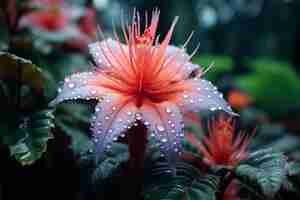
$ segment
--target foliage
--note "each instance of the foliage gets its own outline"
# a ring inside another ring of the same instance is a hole
[[[284,62],[276,62],[269,60],[264,59],[260,60],[253,61],[249,63],[252,72],[244,76],[242,76],[236,79],[237,86],[248,92],[254,100],[258,107],[264,110],[269,113],[274,117],[278,118],[281,116],[285,115],[292,110],[298,108],[300,105],[295,99],[299,99],[299,95],[298,91],[300,90],[300,81],[297,75],[292,69],[290,65]]]

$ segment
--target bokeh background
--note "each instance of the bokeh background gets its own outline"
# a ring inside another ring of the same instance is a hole
[[[89,165],[78,162],[83,152],[90,151],[89,130],[89,120],[94,104],[71,104],[60,106],[55,113],[56,128],[52,128],[54,139],[49,136],[39,150],[27,144],[35,139],[33,137],[22,141],[29,147],[25,152],[29,157],[24,158],[24,152],[18,152],[12,142],[4,143],[13,137],[24,120],[11,128],[9,119],[25,118],[33,111],[47,107],[47,103],[55,97],[57,88],[65,76],[75,72],[90,70],[92,61],[87,51],[87,44],[96,40],[97,25],[99,25],[106,35],[110,36],[114,29],[121,31],[121,18],[128,20],[135,7],[142,15],[147,11],[149,13],[156,8],[160,9],[160,21],[158,31],[162,36],[167,32],[171,23],[175,16],[180,16],[172,41],[177,46],[181,46],[193,30],[194,35],[186,50],[191,53],[199,43],[199,49],[192,61],[206,68],[213,62],[214,66],[204,75],[219,87],[234,110],[240,114],[238,127],[249,132],[256,128],[256,133],[252,148],[273,146],[276,150],[285,152],[293,160],[300,160],[300,15],[300,1],[296,0],[135,0],[73,0],[57,1],[59,6],[50,7],[46,0],[40,0],[42,5],[24,1],[6,1],[17,3],[0,11],[0,49],[30,60],[41,70],[44,81],[40,83],[39,73],[34,72],[25,83],[31,87],[21,94],[21,107],[18,111],[11,103],[16,101],[13,93],[11,102],[6,100],[5,92],[1,92],[0,101],[1,138],[0,153],[0,199],[15,199],[20,197],[31,199],[51,198],[90,199],[95,198],[94,190],[88,181]],[[0,71],[1,85],[5,81],[13,85],[17,81],[17,76],[10,76],[12,67],[3,66],[9,62],[0,60]],[[38,11],[44,5],[46,14],[28,16]],[[21,17],[15,14],[22,13]]]

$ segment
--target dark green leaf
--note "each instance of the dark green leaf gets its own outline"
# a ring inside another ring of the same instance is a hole
[[[283,184],[286,179],[287,173],[286,167],[287,163],[285,156],[283,154],[274,152],[270,149],[266,149],[254,153],[249,156],[249,159],[243,162],[235,168],[235,173],[238,179],[248,187],[255,188],[259,189],[265,196],[269,197],[273,197],[279,190]]]
[[[16,137],[20,139],[15,139],[16,143],[9,145],[11,155],[15,157],[22,165],[28,165],[33,163],[42,156],[42,154],[46,151],[47,143],[49,139],[53,138],[52,134],[51,134],[50,130],[54,125],[52,121],[54,117],[53,116],[50,110],[46,110],[35,113],[24,119],[18,130],[13,137]]]
[[[128,160],[128,153],[127,146],[123,144],[117,143],[113,143],[112,147],[110,149],[106,154],[106,158],[99,164],[94,172],[93,178],[95,181],[99,181],[110,178],[115,175],[118,170],[121,169],[121,165],[127,162]]]
[[[44,79],[41,70],[30,61],[6,52],[0,52],[0,79],[7,80],[7,79],[12,80],[19,80],[23,83],[30,86],[38,92],[42,92],[44,85]]]
[[[167,163],[163,162],[157,162],[153,167],[151,171],[151,175],[146,179],[145,194],[145,199],[150,200],[160,199],[167,200],[180,200],[185,199],[189,200],[204,199],[215,200],[219,185],[220,178],[216,176],[212,175],[202,175],[198,169],[187,163],[181,162],[176,163],[176,175],[172,174],[170,168]]]

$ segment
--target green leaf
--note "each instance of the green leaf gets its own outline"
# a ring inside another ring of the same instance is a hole
[[[163,162],[158,162],[152,167],[151,174],[146,179],[146,183],[144,191],[145,197],[146,200],[154,200],[158,199],[167,200],[183,200],[181,199],[193,200],[202,199],[215,200],[219,185],[220,181],[220,177],[213,175],[203,175],[198,169],[187,163],[182,162],[178,162],[176,166],[176,175],[172,174],[172,172],[169,167],[167,163]]]
[[[122,169],[121,168],[121,165],[127,162],[129,154],[128,153],[127,145],[122,144],[118,143],[113,143],[113,144],[110,149],[106,154],[106,158],[99,164],[95,170],[93,175],[93,179],[98,182],[99,181],[106,179],[108,179],[117,174],[118,170]]]
[[[22,83],[27,85],[34,89],[35,89],[36,92],[41,93],[43,90],[44,84],[44,80],[42,72],[39,68],[30,61],[9,53],[5,52],[0,52],[0,79],[5,80],[20,80]]]
[[[195,58],[193,58],[193,62],[198,64],[204,68],[206,68],[213,63],[214,65],[214,67],[208,71],[206,75],[205,75],[207,79],[214,81],[217,81],[220,76],[226,73],[230,73],[232,69],[233,63],[230,57],[220,56],[213,56],[207,55],[203,55]]]
[[[49,139],[53,138],[53,137],[50,131],[51,128],[54,127],[53,121],[54,117],[51,110],[43,110],[32,114],[28,117],[24,118],[21,124],[14,137],[22,137],[19,139],[14,139],[18,142],[9,146],[10,154],[18,161],[23,165],[29,165],[33,163],[40,158],[45,151],[46,151],[47,143]]]
[[[288,172],[288,179],[286,183],[286,185],[289,187],[286,187],[286,190],[291,191],[293,191],[299,194],[300,192],[299,190],[300,186],[300,163],[298,162],[291,162],[289,163],[287,168]]]
[[[266,59],[256,60],[255,61],[251,61],[251,65],[253,72],[241,77],[237,78],[236,82],[239,88],[249,93],[252,98],[259,108],[269,113],[274,117],[279,117],[290,112],[294,108],[300,106],[299,101],[294,100],[300,98],[299,92],[300,88],[300,80],[296,73],[288,63],[282,62],[278,62]]]
[[[266,150],[261,150],[250,155],[248,160],[240,163],[235,169],[235,174],[238,179],[244,184],[248,187],[252,188],[257,189],[261,192],[266,196],[272,198],[279,191],[287,177],[287,172],[286,168],[287,162],[285,156],[282,154],[273,152],[272,149],[264,149]]]
[[[57,126],[58,127],[65,133],[69,136],[71,137],[71,147],[73,151],[76,155],[80,155],[85,152],[91,149],[93,145],[92,146],[91,141],[88,134],[90,133],[89,128],[90,127],[89,120],[89,116],[92,111],[90,111],[87,107],[87,106],[79,104],[64,104],[60,106],[59,106],[56,111],[56,118],[55,122]]]

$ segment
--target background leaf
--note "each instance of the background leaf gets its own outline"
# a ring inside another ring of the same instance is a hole
[[[265,150],[261,150],[250,155],[249,159],[243,162],[235,168],[235,174],[238,179],[244,184],[248,187],[252,188],[257,189],[261,192],[266,196],[272,198],[279,191],[283,184],[286,179],[287,173],[286,167],[287,163],[286,159],[284,155],[280,153],[274,153],[270,148]]]

